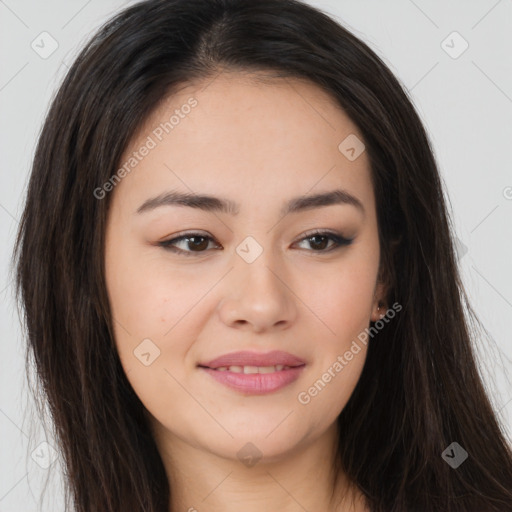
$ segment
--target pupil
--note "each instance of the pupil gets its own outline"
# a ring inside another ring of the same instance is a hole
[[[196,240],[201,239],[203,240],[203,244],[195,242],[192,242],[194,247],[201,249],[204,244],[205,237],[199,236],[195,236],[193,237],[189,237],[188,239],[190,244],[191,239],[192,240]],[[207,243],[206,244],[207,246]]]
[[[327,239],[327,237],[319,235],[315,235],[310,238],[310,240],[320,239],[318,238],[320,238],[324,240],[324,243],[322,243],[320,242],[321,247],[316,247],[321,249],[325,248],[325,242]],[[316,241],[315,243],[314,241],[312,245],[315,245]]]

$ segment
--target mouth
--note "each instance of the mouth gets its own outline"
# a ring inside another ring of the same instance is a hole
[[[269,353],[239,352],[224,355],[207,363],[197,364],[199,368],[218,382],[229,388],[245,394],[264,394],[274,392],[287,386],[298,378],[306,365],[305,361],[291,354],[280,351],[274,351]]]
[[[247,368],[262,368],[267,369],[270,374],[269,368],[279,368],[278,372],[285,367],[297,367],[305,364],[305,361],[297,356],[287,352],[275,350],[263,353],[251,351],[239,351],[226,354],[204,363],[199,363],[199,366],[205,367],[213,369],[234,368],[240,367],[244,369]],[[245,371],[237,371],[237,373],[246,373]],[[255,373],[255,371],[249,371],[248,373]]]
[[[237,365],[227,366],[223,366],[215,368],[212,368],[205,366],[198,365],[203,368],[207,368],[215,371],[224,372],[228,371],[233,373],[254,374],[268,374],[299,367],[305,364],[293,366],[278,364],[279,365],[267,366],[241,366]]]

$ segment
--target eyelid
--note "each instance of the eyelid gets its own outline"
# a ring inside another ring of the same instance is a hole
[[[329,249],[317,251],[311,250],[306,251],[308,252],[321,255],[322,254],[333,252],[344,247],[351,245],[354,240],[355,240],[355,236],[351,237],[346,237],[340,232],[334,231],[329,229],[315,228],[308,231],[301,235],[294,243],[294,244],[311,238],[316,235],[321,236],[326,236],[336,244]]]
[[[312,228],[314,229],[309,230],[302,234],[300,236],[294,243],[316,235],[329,235],[334,238],[338,238],[343,239],[347,241],[352,241],[355,237],[351,238],[345,237],[342,233],[328,229],[316,228]]]
[[[351,245],[356,237],[346,237],[341,233],[329,229],[315,228],[304,233],[292,243],[295,244],[304,241],[316,235],[328,237],[335,244],[331,248],[324,250],[306,250],[307,252],[320,254],[329,253],[338,249]],[[184,231],[175,234],[171,239],[160,241],[158,245],[169,251],[186,256],[198,256],[204,253],[208,253],[209,249],[202,251],[188,251],[177,248],[172,244],[179,242],[184,239],[195,237],[195,236],[207,239],[219,245],[215,238],[207,232],[195,231]]]
[[[183,231],[175,234],[172,238],[158,242],[158,245],[166,250],[176,253],[179,255],[190,256],[198,256],[202,254],[206,254],[209,250],[201,251],[186,251],[178,248],[172,245],[171,242],[176,243],[184,239],[189,238],[195,237],[195,236],[204,238],[214,242],[219,245],[216,240],[213,236],[206,232],[196,231]]]

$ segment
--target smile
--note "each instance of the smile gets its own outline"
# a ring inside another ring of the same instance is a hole
[[[219,383],[231,389],[245,394],[256,395],[266,394],[277,391],[289,385],[298,379],[305,365],[297,366],[293,367],[280,365],[262,367],[250,366],[238,366],[220,367],[215,369],[201,366],[199,368],[208,374]]]
[[[278,371],[286,370],[292,367],[283,365],[267,366],[238,366],[234,365],[228,367],[226,366],[215,368],[215,370],[220,371],[229,371],[234,373],[253,374],[259,373],[261,374],[272,373]]]

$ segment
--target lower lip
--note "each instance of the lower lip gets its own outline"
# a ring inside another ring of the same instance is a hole
[[[283,388],[296,380],[304,368],[304,365],[301,366],[265,374],[252,374],[236,373],[228,371],[220,371],[209,368],[200,367],[219,382],[233,389],[249,394],[264,394],[273,392]]]

